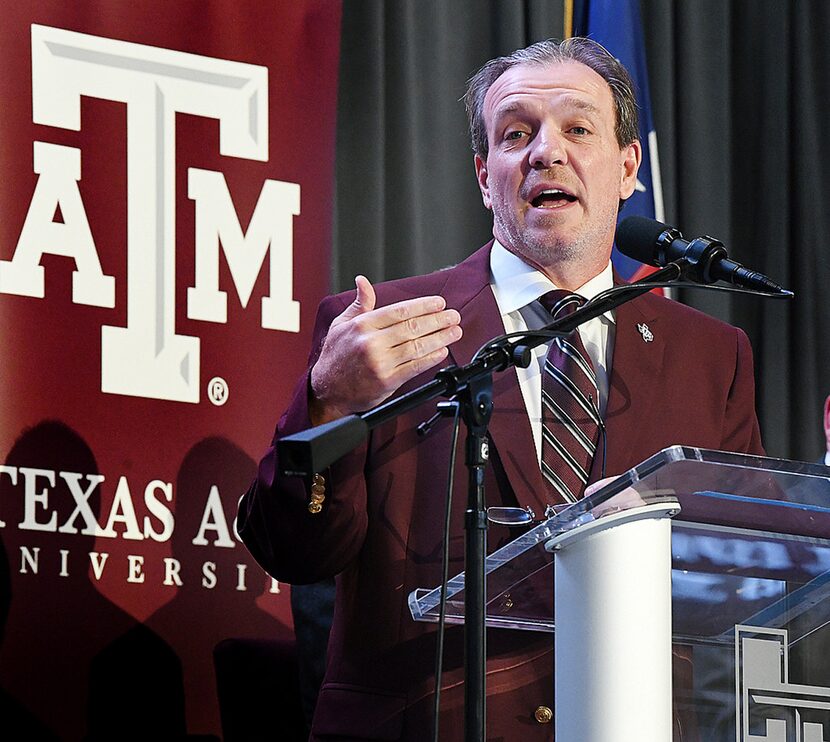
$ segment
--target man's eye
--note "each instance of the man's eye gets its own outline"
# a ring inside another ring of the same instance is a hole
[[[527,135],[524,131],[518,130],[508,131],[505,137],[506,140],[517,140],[522,138]]]
[[[570,128],[570,132],[578,136],[584,136],[590,133],[586,127],[582,126],[575,126]]]

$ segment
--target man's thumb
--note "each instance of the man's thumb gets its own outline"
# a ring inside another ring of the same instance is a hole
[[[345,310],[343,314],[350,318],[371,311],[375,308],[376,300],[375,290],[369,280],[362,275],[355,276],[356,296],[352,304]]]

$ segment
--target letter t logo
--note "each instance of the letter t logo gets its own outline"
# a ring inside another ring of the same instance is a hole
[[[267,68],[35,25],[32,26],[33,116],[35,123],[80,131],[80,100],[82,95],[127,103],[127,327],[102,326],[102,391],[121,394],[187,402],[199,402],[199,339],[175,333],[175,113],[180,112],[217,119],[220,125],[220,154],[262,161],[268,160],[268,111]]]

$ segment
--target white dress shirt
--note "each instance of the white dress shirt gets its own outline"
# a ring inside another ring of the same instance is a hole
[[[557,288],[548,278],[495,241],[490,255],[491,285],[507,333],[538,329],[550,323],[550,315],[537,300],[549,291]],[[610,311],[580,325],[577,330],[596,371],[600,414],[604,415],[607,403],[615,333],[614,313]],[[517,366],[515,370],[529,417],[538,459],[541,457],[541,381],[548,345],[541,345],[534,348],[535,362],[525,369]],[[602,272],[574,292],[589,300],[613,285],[613,273],[610,262]]]

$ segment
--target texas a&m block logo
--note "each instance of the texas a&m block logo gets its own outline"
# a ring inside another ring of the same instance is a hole
[[[101,326],[101,388],[103,392],[192,403],[200,401],[200,338],[175,333],[175,116],[179,112],[219,121],[220,155],[268,161],[268,75],[265,67],[88,35],[35,24],[31,27],[33,123],[80,131],[82,95],[125,103],[127,120],[127,326]],[[218,323],[227,322],[227,293],[219,288],[220,247],[242,306],[246,307],[269,250],[269,293],[261,301],[261,327],[274,330],[299,332],[299,303],[293,300],[293,218],[300,214],[300,185],[276,180],[264,181],[247,231],[242,230],[223,173],[189,167],[187,177],[187,196],[195,202],[195,283],[187,292],[187,318]],[[33,166],[38,178],[12,259],[0,261],[0,292],[44,299],[44,269],[39,263],[45,253],[73,258],[72,297],[73,303],[115,308],[115,277],[104,274],[79,188],[82,169],[82,150],[44,141],[34,141]],[[53,221],[58,208],[63,221]]]

